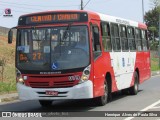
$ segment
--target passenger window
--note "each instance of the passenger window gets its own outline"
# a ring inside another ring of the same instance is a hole
[[[136,50],[136,47],[135,39],[134,35],[135,37],[134,32],[134,28],[130,27],[128,27],[127,30],[128,37],[129,47],[130,50]]]
[[[147,33],[146,35],[147,31],[143,30],[142,31],[142,41],[143,47],[143,51],[147,51],[148,49],[148,44],[147,41],[148,43],[147,38]]]
[[[110,34],[110,28],[109,23],[101,23],[102,37],[102,42],[104,50],[105,51],[111,51],[112,49],[111,39]]]
[[[124,51],[128,50],[128,44],[127,33],[126,26],[121,25],[120,28],[120,32],[121,40],[122,50],[126,50]]]
[[[142,39],[141,30],[140,29],[136,29],[136,46],[138,51],[142,51]]]
[[[112,45],[112,47],[114,51],[120,51],[121,49],[120,39],[119,34],[119,29],[117,24],[111,24],[111,39],[113,47]]]

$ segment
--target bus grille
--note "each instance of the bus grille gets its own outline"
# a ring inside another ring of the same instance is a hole
[[[58,81],[60,82],[57,81],[55,82],[29,82],[29,86],[33,88],[59,88],[72,87],[75,85],[76,85],[77,81],[76,83],[73,81]]]

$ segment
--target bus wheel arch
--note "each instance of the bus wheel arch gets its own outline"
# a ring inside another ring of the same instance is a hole
[[[97,105],[104,106],[106,104],[107,104],[108,101],[112,99],[111,98],[112,84],[111,75],[108,71],[105,76],[104,83],[104,95],[99,97],[95,98],[95,101]]]
[[[140,83],[140,79],[139,78],[140,78],[139,69],[137,68],[136,67],[135,72],[137,72],[138,75],[138,83]]]
[[[134,85],[128,89],[130,90],[129,91],[131,95],[136,95],[138,93],[139,89],[139,71],[137,67],[134,73]]]
[[[105,78],[106,82],[107,80],[108,86],[108,100],[109,102],[112,98],[112,94],[111,96],[112,90],[112,78],[110,73],[108,72],[107,71]]]

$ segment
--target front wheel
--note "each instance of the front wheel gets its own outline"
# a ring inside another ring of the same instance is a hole
[[[104,83],[104,95],[99,97],[95,98],[95,101],[97,105],[104,106],[108,101],[108,92],[109,94],[108,89],[108,85],[106,81]]]
[[[52,101],[48,100],[39,100],[40,105],[43,107],[50,107],[52,105]]]
[[[136,95],[138,93],[139,87],[139,78],[137,72],[135,72],[134,75],[134,86],[130,87],[129,90],[130,94],[132,95]]]

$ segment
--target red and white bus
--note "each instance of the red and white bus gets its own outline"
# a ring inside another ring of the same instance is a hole
[[[16,49],[16,71],[17,75],[16,77],[18,93],[21,100],[38,100],[42,106],[47,106],[51,105],[53,100],[72,99],[93,99],[100,105],[105,105],[111,96],[111,93],[122,90],[129,91],[129,93],[134,95],[138,93],[138,88],[139,84],[150,78],[151,74],[150,69],[150,54],[147,35],[147,26],[142,23],[102,14],[94,12],[77,10],[61,10],[57,11],[50,11],[30,14],[19,16],[18,25],[9,31],[8,43],[12,43],[12,30],[17,28]]]

